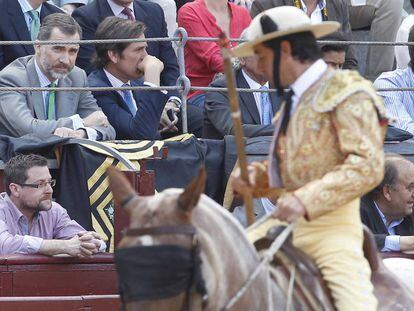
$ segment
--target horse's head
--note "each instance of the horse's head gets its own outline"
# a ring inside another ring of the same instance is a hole
[[[197,206],[200,196],[204,191],[206,175],[205,169],[201,169],[198,177],[180,193],[161,193],[153,196],[141,197],[137,195],[123,174],[115,168],[110,167],[107,171],[111,190],[116,203],[121,205],[128,214],[130,219],[130,226],[126,231],[115,253],[115,259],[119,276],[120,286],[127,309],[154,310],[180,310],[185,304],[193,303],[190,298],[197,290],[199,298],[204,294],[201,274],[195,228],[191,223],[192,210]]]

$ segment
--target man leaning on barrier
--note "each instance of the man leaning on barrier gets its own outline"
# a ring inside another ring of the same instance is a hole
[[[275,122],[275,132],[267,163],[252,163],[250,169],[251,187],[242,181],[237,170],[232,174],[233,189],[239,192],[250,191],[254,194],[256,188],[283,187],[288,192],[276,201],[275,219],[270,219],[247,232],[252,242],[265,235],[268,228],[281,224],[279,220],[296,223],[293,232],[293,244],[314,260],[331,292],[337,310],[376,310],[377,303],[370,280],[370,268],[362,250],[363,233],[359,210],[359,197],[379,184],[383,176],[383,141],[386,123],[385,112],[381,100],[375,93],[370,82],[366,81],[356,72],[329,69],[322,59],[315,39],[337,30],[339,24],[335,22],[325,22],[313,24],[304,12],[296,8],[287,6],[270,9],[256,16],[247,30],[248,41],[235,49],[234,54],[239,57],[256,53],[259,58],[259,67],[280,92],[289,87],[287,98]]]
[[[58,204],[52,201],[53,187],[56,181],[51,178],[47,164],[47,160],[42,156],[30,154],[16,156],[8,161],[4,169],[4,178],[6,193],[0,193],[0,255],[13,253],[53,255],[64,254],[80,257],[87,257],[105,249],[106,245],[96,232],[88,232],[75,221],[70,219],[65,209]]]
[[[74,65],[79,48],[78,44],[63,45],[65,44],[43,45],[35,44],[35,55],[18,58],[0,72],[0,87],[10,88],[11,90],[0,92],[0,134],[17,137],[27,134],[33,134],[44,135],[53,134],[63,137],[88,138],[94,140],[106,140],[115,138],[115,132],[104,114],[97,105],[96,101],[88,90],[78,92],[70,91],[13,91],[13,87],[78,87],[82,88],[88,86],[85,72]],[[81,29],[74,19],[65,13],[54,13],[45,18],[39,32],[38,40],[79,40],[81,36]]]

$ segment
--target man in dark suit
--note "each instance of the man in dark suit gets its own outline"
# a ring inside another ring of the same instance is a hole
[[[316,1],[316,6],[310,4],[315,3],[315,0],[303,0],[305,7],[302,7],[302,1],[286,0],[254,0],[250,13],[252,18],[265,10],[275,7],[284,6],[299,6],[300,9],[304,10],[313,22],[326,21],[336,21],[340,23],[342,28],[340,30],[345,33],[348,38],[352,38],[348,7],[346,1],[342,0],[332,0],[326,1],[326,7],[324,1],[320,0]],[[346,69],[358,69],[358,64],[354,47],[351,45],[348,49],[346,56],[346,61],[344,67]],[[298,5],[294,5],[297,1]]]
[[[263,136],[272,136],[274,129],[271,120],[279,108],[280,100],[276,93],[262,93],[238,92],[239,102],[244,134],[246,137]],[[204,110],[204,118],[203,137],[213,139],[221,139],[226,135],[234,135],[233,130],[233,125],[227,92],[208,91],[206,95]],[[257,62],[256,55],[239,59],[239,68],[236,72],[236,87],[241,88],[261,89],[265,90],[270,87],[264,76],[257,70]],[[221,76],[210,84],[211,87],[226,87],[225,77]]]
[[[380,185],[362,199],[361,204],[361,214],[362,222],[374,233],[378,249],[382,251],[405,251],[414,250],[414,217],[413,213],[414,197],[414,164],[408,160],[397,154],[387,154],[385,164],[385,173],[384,178]]]
[[[83,39],[95,39],[95,32],[98,26],[106,17],[113,16],[128,19],[134,19],[144,23],[146,27],[145,37],[149,38],[160,37],[168,37],[167,29],[163,11],[159,5],[155,3],[147,1],[127,0],[95,0],[87,5],[80,7],[74,11],[72,15],[78,22],[83,30]],[[148,42],[147,53],[155,57],[164,63],[164,69],[161,75],[161,85],[166,86],[175,86],[179,73],[176,55],[172,47],[171,42],[167,41],[162,42]],[[77,65],[85,70],[88,74],[95,69],[93,65],[90,61],[95,49],[93,45],[81,45],[77,61]],[[177,91],[170,91],[166,106],[172,108],[172,110],[180,110],[181,102]],[[173,122],[169,119],[165,111],[162,116],[161,125],[166,129],[175,132],[177,131],[176,124],[178,120],[175,116]]]
[[[115,132],[89,91],[74,92],[70,91],[51,91],[5,91],[0,93],[0,134],[14,137],[18,137],[28,134],[48,135],[52,134],[63,137],[87,138],[93,140],[110,140],[115,138]],[[18,58],[0,72],[0,86],[9,88],[20,87],[49,87],[53,88],[68,87],[75,87],[82,88],[88,86],[85,71],[75,66],[75,62],[79,45],[75,44],[65,45],[54,44],[50,45],[43,45],[35,44],[35,55]],[[40,41],[63,40],[80,40],[81,28],[71,16],[63,13],[55,13],[46,17],[39,32],[38,37]]]
[[[146,54],[147,42],[135,42],[126,44],[120,43],[96,44],[96,54],[93,61],[97,68],[88,77],[90,85],[96,87],[125,87],[142,85],[155,86],[160,86],[160,75],[164,67],[162,62],[153,56]],[[135,91],[127,90],[115,91],[94,92],[94,96],[115,129],[117,139],[130,139],[151,140],[159,138],[158,128],[160,119],[166,100],[167,95],[160,91]],[[130,39],[145,38],[144,34],[145,26],[141,23],[116,17],[108,17],[97,27],[96,38],[100,40],[125,38]],[[136,80],[142,76],[145,82]]]
[[[113,16],[128,19],[134,19],[145,24],[146,28],[145,37],[149,38],[160,37],[168,37],[164,14],[160,6],[154,3],[146,1],[128,0],[96,0],[85,6],[80,7],[74,11],[72,15],[78,22],[82,28],[83,32],[83,39],[90,40],[95,38],[95,32],[98,26],[106,17]],[[163,42],[148,42],[147,53],[156,57],[164,63],[164,68],[161,79],[161,85],[175,85],[179,74],[176,56],[172,47],[171,42],[167,41]],[[82,45],[80,49],[77,61],[77,65],[89,73],[94,69],[90,61],[95,49],[93,45]],[[129,12],[126,14],[121,12]]]
[[[54,13],[62,13],[62,11],[57,7],[46,2],[46,0],[0,0],[0,41],[29,41],[36,38],[40,24],[47,15]],[[0,45],[0,70],[2,69],[14,60],[20,57],[34,54],[34,49],[32,45]],[[34,33],[31,34],[32,29]]]

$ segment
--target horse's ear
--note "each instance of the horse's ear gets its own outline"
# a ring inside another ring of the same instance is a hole
[[[121,171],[111,165],[106,171],[109,179],[109,186],[111,191],[112,191],[115,203],[120,205],[124,204],[126,206],[123,206],[128,213],[132,210],[132,206],[124,203],[130,199],[135,193],[129,182],[125,176]]]
[[[179,196],[178,201],[178,205],[182,210],[186,212],[190,212],[198,203],[199,199],[205,188],[206,176],[206,171],[204,167],[202,167],[199,172],[198,176],[184,189],[183,193]]]

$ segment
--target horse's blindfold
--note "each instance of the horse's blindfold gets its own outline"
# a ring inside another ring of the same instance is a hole
[[[196,291],[203,296],[206,294],[205,284],[201,274],[201,260],[199,256],[198,247],[191,249],[186,249],[182,247],[171,245],[160,245],[158,246],[137,246],[129,248],[123,248],[115,250],[115,263],[119,278],[119,288],[121,296],[124,302],[129,302],[139,300],[151,300],[169,298],[188,291]]]

